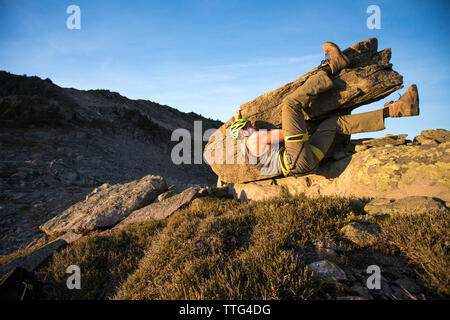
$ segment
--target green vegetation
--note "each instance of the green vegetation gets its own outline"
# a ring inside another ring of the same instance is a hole
[[[276,201],[250,204],[239,204],[232,200],[216,200],[203,202],[181,211],[170,219],[158,238],[148,249],[140,264],[139,269],[122,284],[115,296],[118,299],[312,299],[321,297],[319,281],[308,276],[306,268],[307,258],[302,258],[305,252],[307,242],[314,240],[330,240],[336,236],[340,218],[348,213],[349,205],[344,201],[335,201],[328,199],[313,200],[287,198]]]
[[[37,77],[31,77],[14,75],[0,70],[0,123],[3,127],[12,128],[47,127],[54,127],[64,125],[64,120],[60,113],[60,108],[58,104],[63,104],[70,108],[74,108],[75,104],[62,93],[60,89],[52,83],[49,79],[43,80]]]
[[[0,71],[0,96],[6,96],[14,94],[20,96],[37,96],[50,97],[56,95],[57,93],[56,87],[53,84],[50,79],[43,80],[38,77],[34,76],[29,77],[25,75],[21,76],[12,74],[4,71]]]
[[[50,106],[42,108],[35,107],[36,101],[28,97],[24,97],[17,100],[12,100],[0,99],[0,122],[4,127],[13,128],[28,128],[32,126],[39,127],[49,126],[53,127],[57,126],[61,126],[63,122],[59,114],[59,106]]]
[[[57,253],[52,258],[50,262],[38,270],[38,275],[44,284],[44,298],[53,299],[104,299],[112,295],[117,285],[124,281],[128,275],[134,271],[143,255],[145,249],[151,242],[156,233],[164,226],[163,222],[154,221],[145,224],[129,226],[117,232],[104,234],[94,233]],[[66,286],[66,267],[73,264],[78,265],[83,272],[82,289],[69,291]]]
[[[207,198],[197,199],[165,220],[132,225],[120,230],[92,234],[57,253],[36,272],[45,285],[45,299],[324,299],[329,296],[335,297],[349,294],[349,288],[342,284],[331,284],[310,275],[307,269],[308,264],[318,259],[313,246],[314,242],[340,243],[344,240],[339,230],[349,222],[358,220],[363,212],[361,206],[347,199],[325,197],[314,199],[285,195],[277,199],[260,202],[241,203],[228,198]],[[402,265],[416,271],[426,284],[427,296],[449,296],[449,269],[448,246],[450,242],[448,211],[419,215],[401,216],[379,221],[383,232],[377,242],[368,247],[361,248],[347,243],[348,250],[344,254],[328,259],[343,267],[365,268],[370,264],[385,261],[380,256],[391,256]],[[66,268],[73,263],[81,267],[82,276],[82,290],[67,290],[65,282],[67,277]],[[363,266],[359,265],[362,256],[364,261]]]

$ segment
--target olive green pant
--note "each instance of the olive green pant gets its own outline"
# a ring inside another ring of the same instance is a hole
[[[313,172],[318,166],[320,161],[330,148],[334,140],[337,133],[348,134],[347,135],[364,132],[372,132],[385,129],[382,109],[374,111],[352,115],[338,116],[334,116],[326,119],[320,124],[315,132],[309,138],[304,117],[301,108],[304,107],[309,107],[310,103],[321,93],[326,91],[333,86],[332,81],[324,71],[320,71],[308,79],[305,83],[283,99],[282,106],[282,128],[285,134],[285,151],[286,161],[292,173],[305,174]],[[290,136],[296,136],[293,141],[286,140]]]

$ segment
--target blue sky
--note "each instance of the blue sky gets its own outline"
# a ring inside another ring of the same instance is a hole
[[[378,37],[380,49],[391,47],[393,68],[403,75],[405,88],[397,92],[403,93],[410,84],[416,83],[419,89],[421,112],[419,117],[386,120],[386,130],[376,133],[353,135],[354,138],[383,136],[387,133],[408,133],[410,140],[423,129],[436,128],[450,129],[449,110],[450,93],[449,60],[449,1],[262,1],[231,0],[163,1],[116,1],[44,0],[38,1],[0,0],[0,69],[17,74],[35,75],[51,79],[60,86],[84,89],[108,89],[134,99],[146,99],[169,105],[185,112],[192,111],[214,119],[228,120],[240,105],[297,78],[317,65],[323,58],[322,45],[323,41],[333,41],[343,48],[370,37]],[[67,8],[71,3],[81,7],[81,30],[66,29]],[[378,5],[381,10],[381,29],[367,29],[366,22],[368,16],[366,10],[369,5]],[[358,108],[355,112],[370,111],[400,97],[396,92],[385,99],[371,105]]]

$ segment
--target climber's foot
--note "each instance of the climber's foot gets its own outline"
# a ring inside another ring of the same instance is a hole
[[[408,89],[403,96],[400,97],[398,101],[394,102],[389,102],[385,104],[385,108],[388,108],[389,112],[389,117],[400,117],[415,116],[419,115],[419,100],[417,86],[413,83]]]
[[[347,66],[350,62],[348,58],[341,51],[337,45],[331,42],[325,42],[323,45],[323,50],[327,59],[328,59],[329,65],[331,69],[332,74],[334,74]]]

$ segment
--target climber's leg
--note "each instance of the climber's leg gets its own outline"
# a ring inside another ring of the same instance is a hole
[[[298,173],[307,174],[313,172],[318,166],[320,161],[329,149],[333,142],[337,132],[348,134],[363,132],[369,132],[383,130],[384,126],[383,110],[379,110],[360,114],[335,117],[330,118],[321,123],[313,136],[309,139],[305,120],[301,108],[309,106],[311,101],[319,94],[327,90],[333,86],[332,82],[325,71],[319,70],[316,74],[310,77],[305,83],[283,99],[282,106],[282,126],[285,136],[285,150],[281,153],[282,161],[282,167],[288,167],[292,173]]]
[[[351,134],[366,132],[373,132],[383,130],[385,129],[384,119],[383,112],[383,108],[378,110],[357,114],[339,116],[337,120],[337,128],[339,131],[341,133],[350,135]]]
[[[289,171],[293,173],[307,173],[312,171],[317,167],[319,162],[316,156],[312,152],[309,146],[309,138],[304,117],[301,110],[296,103],[292,103],[293,100],[284,99],[282,106],[282,127],[285,137],[285,149],[280,154],[281,167],[285,169],[283,173]]]
[[[295,90],[286,96],[283,100],[283,105],[286,104],[291,106],[295,106],[301,108],[305,108],[310,107],[311,102],[320,94],[327,91],[334,86],[326,71],[320,70],[314,74],[309,77],[304,83]]]
[[[323,121],[318,127],[310,139],[310,146],[320,161],[326,154],[329,150],[334,140],[337,132],[347,135],[364,132],[372,132],[385,129],[383,113],[383,109],[352,115],[339,116],[331,117]]]

